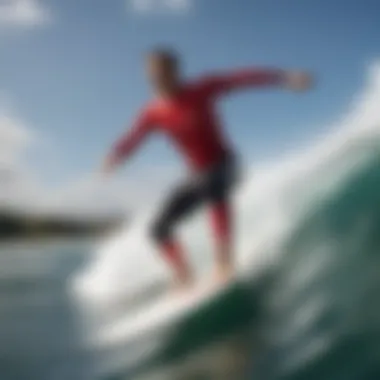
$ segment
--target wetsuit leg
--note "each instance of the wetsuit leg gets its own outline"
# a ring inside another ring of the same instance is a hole
[[[197,208],[202,202],[204,197],[201,189],[196,181],[190,181],[185,183],[174,191],[170,196],[155,220],[152,226],[151,234],[153,238],[158,245],[164,257],[176,270],[183,278],[188,277],[190,271],[188,266],[181,246],[177,240],[173,237],[173,230],[179,222]]]
[[[202,189],[198,187],[196,182],[188,181],[175,190],[168,198],[153,224],[152,229],[152,235],[155,241],[160,242],[166,241],[171,239],[174,226],[186,216],[196,209],[201,203],[204,197],[202,193]]]
[[[218,259],[228,265],[232,259],[231,254],[233,220],[232,219],[231,194],[238,181],[238,172],[236,160],[234,157],[228,157],[208,175],[207,190],[207,200],[210,205],[211,226],[213,231],[218,251],[220,256]]]
[[[213,231],[217,244],[229,245],[231,241],[232,229],[232,217],[230,201],[227,196],[225,199],[220,201],[211,203],[210,212],[211,224]]]

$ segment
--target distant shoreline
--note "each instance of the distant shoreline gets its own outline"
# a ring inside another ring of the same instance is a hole
[[[8,239],[0,240],[0,249],[8,249],[29,248],[31,249],[43,246],[46,247],[55,246],[53,247],[62,246],[84,244],[95,244],[102,239],[98,236],[96,237],[77,237],[73,238],[67,237],[49,237],[38,239],[40,238],[20,238]]]
[[[13,244],[21,241],[30,244],[34,242],[39,243],[53,241],[80,240],[95,239],[105,234],[119,225],[122,221],[122,217],[115,217],[81,220],[73,218],[54,216],[24,215],[19,213],[7,212],[0,212],[0,244],[7,243]]]

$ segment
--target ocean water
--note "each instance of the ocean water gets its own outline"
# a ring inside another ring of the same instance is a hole
[[[350,112],[329,129],[333,131],[309,146],[303,145],[300,151],[269,163],[262,163],[246,173],[246,180],[236,194],[236,251],[238,262],[238,281],[213,301],[159,328],[141,331],[133,335],[123,327],[126,320],[147,307],[164,292],[169,274],[146,236],[146,229],[154,210],[147,210],[127,228],[122,228],[103,242],[55,242],[33,246],[28,243],[0,247],[0,380],[95,379],[230,379],[291,380],[312,379],[355,380],[380,378],[380,303],[378,295],[380,288],[380,68],[374,67],[369,84]],[[209,270],[212,259],[212,243],[209,239],[204,214],[199,214],[182,226],[180,232],[200,276]]]

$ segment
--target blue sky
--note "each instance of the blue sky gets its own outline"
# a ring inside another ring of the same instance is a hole
[[[60,182],[87,172],[96,167],[109,146],[128,124],[141,106],[149,97],[149,89],[145,80],[141,63],[141,53],[157,44],[167,44],[179,49],[183,55],[187,75],[195,75],[209,69],[226,69],[252,65],[265,65],[289,68],[306,68],[316,73],[319,83],[314,91],[306,95],[298,95],[270,90],[239,94],[221,103],[221,110],[228,132],[235,144],[250,159],[274,156],[295,146],[302,140],[320,133],[346,109],[353,95],[362,84],[366,66],[380,57],[380,3],[376,0],[321,0],[315,1],[291,0],[188,0],[187,6],[176,8],[159,2],[145,13],[132,5],[130,0],[12,0],[5,6],[6,0],[0,0],[0,93],[11,104],[13,109],[39,138],[48,140],[48,147],[37,149],[31,157],[32,165],[46,181]],[[173,164],[176,154],[158,139],[144,146],[134,161],[136,167]],[[11,3],[27,3],[36,12],[20,18],[1,15]]]

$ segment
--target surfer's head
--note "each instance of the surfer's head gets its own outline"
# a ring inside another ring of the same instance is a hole
[[[158,48],[147,53],[146,60],[146,69],[149,80],[154,88],[159,94],[170,95],[176,92],[180,85],[180,70],[179,59],[176,53],[170,49],[162,48]]]

